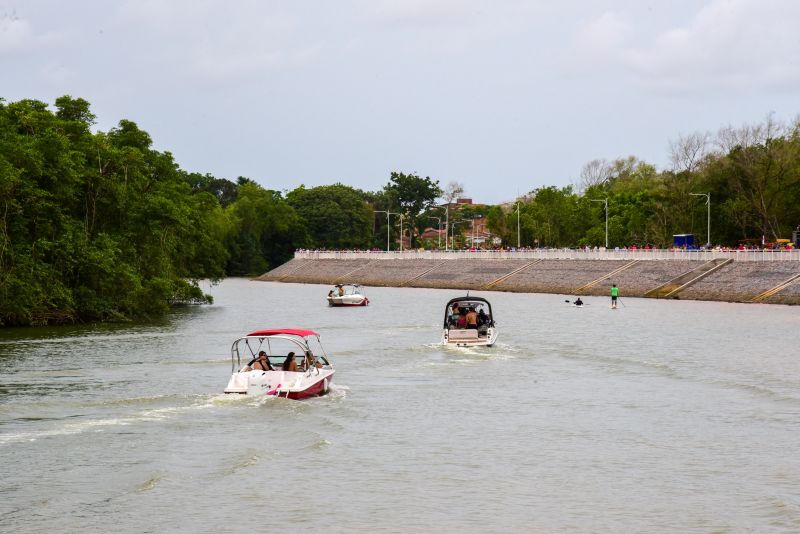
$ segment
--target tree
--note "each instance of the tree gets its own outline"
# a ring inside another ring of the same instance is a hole
[[[372,236],[373,212],[365,200],[365,196],[360,190],[338,183],[330,186],[321,186],[308,189],[302,186],[288,193],[286,199],[299,215],[308,232],[314,247],[336,249],[369,248]]]
[[[606,183],[612,175],[612,169],[610,164],[604,159],[595,159],[585,164],[582,168],[580,175],[580,182],[579,186],[581,191],[585,191],[591,187],[600,186]]]
[[[445,236],[449,235],[450,229],[450,208],[454,201],[456,201],[464,192],[463,184],[456,181],[450,181],[447,185],[441,195],[441,197],[446,201],[446,211]],[[446,244],[446,249],[450,247]]]
[[[434,202],[442,193],[437,181],[432,181],[430,177],[421,178],[415,174],[408,174],[392,172],[390,176],[390,181],[383,189],[398,202],[401,212],[406,219],[410,235],[409,243],[413,249],[415,245],[416,219],[421,212],[433,206]]]
[[[57,113],[52,113],[42,101],[24,100],[6,105],[0,102],[0,235],[0,325],[34,325],[93,320],[124,320],[161,314],[174,302],[208,301],[196,282],[200,276],[215,279],[224,275],[225,250],[212,224],[220,206],[209,194],[193,196],[170,154],[152,150],[150,136],[130,121],[123,121],[108,133],[90,133],[94,117],[86,100],[64,96],[56,100]]]
[[[675,171],[684,171],[693,172],[697,170],[702,160],[706,156],[709,142],[709,134],[696,132],[687,136],[682,136],[676,141],[670,143],[670,160]]]

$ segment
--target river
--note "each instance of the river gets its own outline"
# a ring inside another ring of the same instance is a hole
[[[0,532],[459,532],[800,532],[800,310],[796,307],[624,298],[619,309],[611,310],[607,298],[587,297],[583,309],[564,302],[569,296],[479,292],[491,301],[501,334],[495,348],[451,349],[437,346],[446,301],[460,291],[420,289],[366,288],[372,304],[364,308],[328,308],[327,287],[230,279],[210,288],[216,303],[179,309],[158,324],[0,330]],[[318,331],[337,371],[330,395],[305,401],[222,395],[230,373],[230,343],[239,335],[265,327],[303,327]]]

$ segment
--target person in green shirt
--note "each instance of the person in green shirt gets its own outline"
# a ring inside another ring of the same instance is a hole
[[[612,284],[611,293],[610,291],[611,297],[611,305],[612,309],[616,309],[617,307],[617,301],[619,294],[619,288],[615,285],[617,284]]]

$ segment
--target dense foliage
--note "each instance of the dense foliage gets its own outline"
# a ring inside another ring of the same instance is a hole
[[[161,314],[173,303],[208,301],[196,281],[202,278],[216,280],[228,275],[258,275],[289,259],[296,248],[353,249],[400,247],[400,226],[406,246],[440,247],[441,237],[419,241],[425,229],[450,227],[458,247],[468,242],[458,235],[476,231],[476,219],[496,238],[494,246],[557,247],[605,245],[606,200],[608,205],[608,246],[670,246],[674,233],[695,233],[700,243],[707,239],[706,196],[711,197],[711,243],[731,246],[787,238],[800,222],[800,123],[784,127],[768,119],[763,125],[721,130],[715,140],[705,133],[683,138],[672,146],[673,169],[662,171],[634,157],[612,161],[596,160],[585,165],[578,188],[543,186],[509,204],[493,206],[456,204],[464,189],[455,181],[442,190],[432,178],[392,171],[388,183],[377,192],[362,191],[342,184],[296,189],[285,194],[269,190],[242,176],[234,180],[180,170],[170,153],[154,150],[150,135],[126,119],[108,132],[92,132],[94,117],[86,100],[65,96],[55,100],[55,112],[42,102],[28,99],[8,104],[0,98],[0,325],[29,325],[100,320],[124,320]]]
[[[684,165],[675,160],[675,169],[659,172],[651,165],[632,157],[602,164],[600,179],[587,180],[583,194],[577,193],[570,187],[560,189],[549,187],[537,188],[520,201],[520,242],[522,246],[552,246],[561,247],[589,245],[602,246],[605,240],[605,199],[608,206],[608,238],[610,247],[639,246],[671,247],[673,234],[694,233],[701,244],[709,241],[707,193],[712,201],[710,244],[728,246],[767,243],[792,236],[792,231],[800,225],[800,123],[785,128],[768,121],[764,125],[721,131],[713,151],[700,146],[692,152],[696,158]],[[500,215],[495,211],[488,221],[489,228],[502,237],[505,243],[516,244],[517,213],[511,206]]]
[[[179,175],[170,154],[152,150],[150,137],[127,120],[108,133],[91,134],[90,126],[94,118],[86,101],[64,97],[56,100],[57,113],[52,113],[43,102],[25,100],[0,107],[0,199],[3,215],[0,236],[0,319],[6,324],[37,324],[85,319],[111,319],[162,311],[172,299],[201,300],[205,298],[196,286],[184,280],[207,274],[221,276],[223,272],[213,260],[225,254],[207,228],[213,198],[190,197],[188,187]]]

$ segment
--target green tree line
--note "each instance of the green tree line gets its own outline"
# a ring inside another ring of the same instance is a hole
[[[464,187],[452,181],[443,191],[436,179],[394,171],[379,191],[364,191],[339,183],[284,192],[266,189],[244,176],[234,180],[181,170],[170,152],[154,150],[151,136],[130,120],[122,120],[108,132],[92,131],[95,119],[86,100],[65,96],[56,99],[54,109],[37,100],[0,101],[0,325],[54,324],[87,321],[119,321],[158,316],[177,303],[210,302],[199,286],[198,280],[260,274],[288,260],[297,248],[367,249],[399,246],[401,224],[405,247],[438,247],[438,240],[419,238],[427,228],[456,224],[456,235],[469,232],[468,220],[481,215],[502,246],[554,246],[603,245],[605,238],[605,203],[607,199],[609,246],[640,245],[669,246],[673,233],[693,232],[705,240],[706,206],[694,193],[711,193],[713,242],[732,246],[745,239],[786,237],[800,221],[800,128],[771,122],[738,130],[722,129],[716,139],[697,134],[680,140],[673,147],[673,169],[661,172],[637,158],[589,162],[583,169],[580,187],[542,187],[507,205],[454,206]]]

